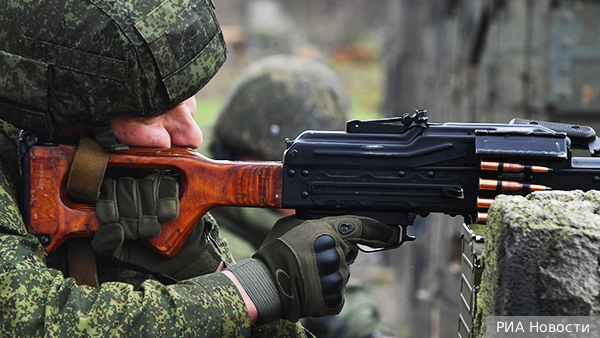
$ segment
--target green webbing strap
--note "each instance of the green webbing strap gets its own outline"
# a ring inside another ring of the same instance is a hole
[[[99,196],[101,186],[107,166],[109,156],[109,152],[92,139],[82,136],[75,155],[67,183],[67,194],[70,199],[74,201],[90,204],[95,204]],[[76,280],[78,285],[87,285],[98,288],[99,284],[97,276],[95,257],[91,249],[90,240],[86,238],[75,238],[67,242],[68,247],[69,273]]]
[[[76,152],[68,179],[67,184],[67,196],[74,201],[90,204],[95,204],[98,198],[101,186],[107,166],[109,154],[105,149],[92,139],[86,137],[82,137]]]
[[[91,239],[87,238],[74,238],[67,241],[68,264],[70,277],[74,278],[78,285],[87,285],[95,288],[99,288],[99,283],[97,275],[95,256],[91,248]]]

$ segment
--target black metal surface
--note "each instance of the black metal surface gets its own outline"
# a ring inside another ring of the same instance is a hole
[[[296,209],[301,215],[353,214],[370,216],[388,224],[412,224],[417,215],[424,216],[433,213],[464,216],[469,222],[474,220],[478,210],[476,204],[477,197],[494,198],[499,192],[478,190],[479,178],[502,179],[506,177],[495,171],[481,171],[479,167],[482,160],[545,166],[554,169],[548,173],[527,173],[519,178],[524,183],[545,185],[555,190],[590,189],[598,188],[600,177],[600,162],[574,159],[575,169],[571,161],[571,140],[563,130],[554,131],[539,124],[416,124],[408,126],[397,120],[366,122],[350,121],[357,127],[350,132],[334,132],[306,131],[290,144],[284,156],[283,207]],[[528,192],[502,192],[522,195]]]

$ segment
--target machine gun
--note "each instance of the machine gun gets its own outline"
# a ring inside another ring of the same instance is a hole
[[[138,148],[111,154],[108,166],[116,167],[170,169],[178,173],[181,179],[180,214],[177,220],[163,224],[163,230],[158,237],[147,241],[148,245],[163,256],[173,257],[179,250],[199,219],[212,208],[223,206],[241,206],[295,209],[299,217],[308,218],[345,214],[365,215],[387,224],[402,226],[402,243],[414,240],[407,229],[418,216],[439,213],[464,217],[467,224],[485,222],[489,205],[497,194],[525,194],[537,190],[590,190],[600,187],[600,141],[591,127],[516,119],[507,124],[477,123],[429,123],[426,110],[418,110],[415,114],[389,119],[364,121],[354,120],[347,122],[346,131],[305,131],[294,140],[288,140],[282,162],[248,162],[214,161],[190,150]],[[92,205],[79,204],[69,200],[65,191],[66,182],[76,149],[72,146],[58,145],[33,145],[36,140],[30,140],[32,147],[24,156],[24,176],[26,181],[25,216],[30,232],[37,235],[47,252],[51,252],[71,237],[91,237],[100,225]],[[573,157],[572,152],[575,148],[589,149],[591,157]]]

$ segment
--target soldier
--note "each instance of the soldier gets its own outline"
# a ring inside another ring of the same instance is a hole
[[[255,61],[242,73],[229,92],[213,129],[213,139],[210,146],[211,153],[216,159],[278,161],[282,159],[285,146],[285,138],[293,138],[306,130],[343,130],[351,112],[351,104],[347,91],[334,71],[321,63],[289,55],[274,55]],[[391,332],[381,324],[378,312],[363,285],[356,280],[348,285],[346,293],[347,304],[339,316],[312,318],[302,321],[318,337],[337,337],[356,338],[379,337]],[[274,220],[282,216],[285,211],[280,209],[222,207],[210,211],[220,226],[222,236],[231,243],[233,256],[239,260],[250,257],[268,235]]]
[[[54,133],[63,143],[87,134],[109,150],[119,151],[131,146],[198,147],[202,139],[201,131],[193,121],[195,110],[194,94],[207,83],[225,60],[224,42],[211,0],[173,1],[79,1],[71,0],[28,1],[1,3],[0,28],[0,153],[0,295],[2,336],[158,336],[175,337],[304,336],[311,335],[296,323],[301,318],[339,313],[344,303],[344,286],[348,280],[348,267],[355,259],[356,246],[365,236],[378,241],[382,247],[397,244],[399,235],[398,230],[367,218],[341,217],[302,222],[291,216],[278,220],[264,243],[250,259],[235,264],[213,218],[204,216],[175,259],[160,258],[137,240],[156,237],[160,230],[160,222],[177,218],[179,181],[167,172],[157,171],[145,176],[115,176],[104,179],[96,209],[102,224],[90,244],[98,259],[100,287],[78,285],[63,267],[65,247],[47,258],[38,239],[27,231],[17,201],[21,192],[17,145],[19,127],[47,135]],[[297,248],[313,245],[317,238],[324,238],[340,262],[328,272],[337,278],[325,289],[315,265],[324,263],[321,256]],[[336,229],[340,221],[356,225],[356,231],[343,234]]]
[[[306,130],[343,130],[351,109],[350,99],[343,85],[337,75],[323,64],[288,55],[275,55],[258,60],[248,67],[233,85],[226,98],[213,129],[213,138],[209,148],[215,159],[244,160],[281,161],[285,147],[285,138],[294,138]],[[250,208],[220,208],[211,212],[226,231],[233,232],[252,245],[251,251],[258,248],[270,230],[274,220],[281,217],[281,210],[276,211]],[[248,252],[243,252],[237,257],[248,257]],[[237,245],[233,250],[234,254],[241,251]]]

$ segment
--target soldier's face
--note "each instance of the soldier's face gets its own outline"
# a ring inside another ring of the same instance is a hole
[[[132,146],[143,147],[155,147],[168,148],[175,147],[198,148],[201,144],[203,139],[202,132],[193,117],[196,111],[196,98],[192,96],[174,108],[159,116],[155,117],[121,117],[109,119],[116,137],[119,142]]]

